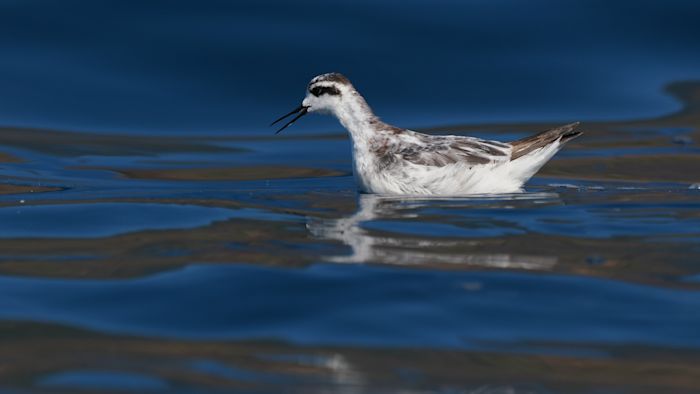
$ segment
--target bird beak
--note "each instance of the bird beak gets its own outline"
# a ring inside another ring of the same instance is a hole
[[[290,121],[280,128],[275,134],[279,133],[286,128],[291,125],[296,121],[303,116],[307,114],[309,107],[301,105],[295,109],[287,114],[281,117],[270,124],[271,126],[290,116],[294,114],[300,113]]]

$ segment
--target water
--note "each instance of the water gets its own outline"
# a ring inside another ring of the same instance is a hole
[[[511,0],[454,2],[350,2],[279,1],[247,2],[206,1],[194,3],[151,0],[132,5],[121,1],[45,1],[6,2],[0,14],[0,42],[6,54],[0,62],[0,118],[7,125],[124,133],[268,133],[267,123],[299,104],[306,84],[315,74],[332,71],[347,73],[385,120],[415,127],[488,122],[647,118],[680,109],[681,103],[660,91],[668,83],[699,77],[697,6],[692,1],[640,2],[577,1],[564,3],[548,0],[523,3]],[[294,132],[339,130],[335,122],[309,119]]]
[[[0,135],[0,388],[8,392],[295,392],[580,393],[696,392],[700,384],[700,189],[700,112],[698,4],[686,1],[654,2],[430,2],[243,3],[221,2],[22,2],[1,4],[0,119],[5,126]],[[518,194],[450,199],[391,198],[356,194],[347,138],[338,124],[330,118],[307,117],[277,137],[266,124],[301,101],[305,84],[314,74],[333,70],[348,74],[386,121],[427,130],[511,140],[562,122],[581,120],[585,135],[571,143]]]

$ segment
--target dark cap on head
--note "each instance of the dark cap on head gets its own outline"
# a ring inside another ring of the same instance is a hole
[[[343,75],[339,73],[326,73],[328,74],[323,74],[316,77],[312,79],[311,83],[324,82],[334,82],[348,85],[352,85],[348,78]]]

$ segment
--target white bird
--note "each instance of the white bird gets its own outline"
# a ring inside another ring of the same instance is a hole
[[[277,131],[277,134],[307,113],[315,112],[334,114],[350,134],[352,145],[353,170],[360,192],[387,195],[439,196],[461,196],[473,194],[508,193],[521,191],[522,186],[568,141],[583,133],[574,130],[578,123],[569,124],[522,139],[510,142],[498,142],[463,136],[430,135],[396,127],[382,122],[372,111],[365,100],[346,77],[338,73],[327,73],[313,78],[308,86],[306,97],[298,108],[276,120],[274,124],[296,113],[298,115]]]

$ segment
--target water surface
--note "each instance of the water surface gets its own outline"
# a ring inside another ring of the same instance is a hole
[[[6,54],[0,62],[0,122],[0,194],[0,390],[26,393],[79,392],[432,393],[691,393],[700,388],[700,149],[700,94],[695,3],[691,2],[483,2],[416,2],[318,3],[50,2],[28,1],[2,4],[0,31]],[[350,75],[385,120],[435,133],[456,133],[508,141],[568,121],[581,120],[584,136],[573,141],[529,183],[524,193],[433,199],[357,195],[351,173],[350,144],[339,125],[330,119],[308,117],[277,137],[265,125],[299,102],[308,78],[333,69]]]

